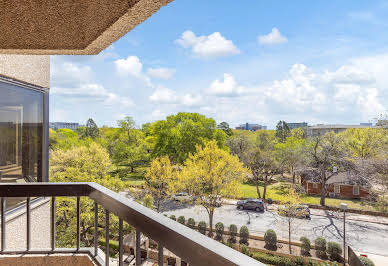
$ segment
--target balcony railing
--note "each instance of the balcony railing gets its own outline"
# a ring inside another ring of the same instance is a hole
[[[164,247],[191,265],[264,265],[241,253],[180,224],[96,183],[32,183],[30,184],[0,184],[1,210],[1,249],[0,254],[41,254],[64,253],[80,253],[87,254],[93,258],[98,265],[109,265],[109,252],[106,252],[105,259],[98,257],[98,210],[99,206],[105,209],[106,216],[105,227],[105,250],[109,251],[109,213],[119,217],[119,265],[123,265],[124,250],[123,245],[123,220],[136,229],[136,252],[135,257],[136,265],[141,265],[140,244],[140,237],[142,233],[157,242],[159,251],[158,260],[159,265],[163,265],[163,251]],[[55,197],[77,197],[77,215],[76,248],[56,248],[55,243],[56,238],[55,231],[55,202]],[[26,197],[26,250],[6,250],[6,233],[5,208],[6,200],[11,197]],[[31,249],[31,210],[30,205],[32,197],[51,197],[51,248],[43,249]],[[94,201],[94,247],[85,248],[80,246],[80,215],[81,205],[80,197],[88,197]]]

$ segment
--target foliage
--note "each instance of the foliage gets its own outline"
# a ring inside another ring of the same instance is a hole
[[[91,137],[89,138],[96,139],[98,136],[99,138],[99,129],[97,125],[92,118],[90,118],[87,120],[86,127],[79,133],[81,133],[81,137],[84,138]]]
[[[375,266],[374,262],[370,259],[363,256],[359,256],[360,261],[361,261],[364,266]]]
[[[279,121],[276,126],[276,136],[279,140],[279,142],[284,143],[287,137],[289,137],[291,135],[291,131],[288,125],[285,121]]]
[[[187,226],[192,229],[195,227],[195,220],[193,218],[189,218],[187,221]]]
[[[190,155],[186,161],[183,168],[178,174],[177,182],[174,188],[181,191],[186,191],[193,196],[197,197],[196,204],[202,205],[208,213],[209,217],[209,224],[210,230],[209,234],[212,235],[213,229],[213,218],[214,212],[219,203],[220,197],[226,195],[237,195],[237,191],[238,185],[244,178],[246,170],[236,156],[230,155],[227,151],[220,149],[215,141],[209,141],[204,147],[198,146],[195,154]]]
[[[300,238],[301,244],[301,255],[308,256],[310,253],[311,248],[311,244],[310,240],[306,237],[302,237]]]
[[[237,230],[238,230],[236,225],[235,224],[231,224],[229,227],[229,232],[230,236],[228,240],[228,242],[233,243],[233,244],[236,243]]]
[[[248,246],[244,244],[242,246],[241,244],[240,250],[241,248],[241,253],[242,253],[248,256],[252,256],[252,254]]]
[[[271,265],[280,266],[295,266],[295,262],[289,258],[288,257],[280,256],[258,252],[254,252],[252,256],[255,259],[263,263]]]
[[[276,250],[277,244],[277,236],[275,231],[271,229],[269,229],[265,232],[264,239],[266,246],[265,246],[267,249]]]
[[[216,223],[215,227],[216,235],[216,239],[220,241],[221,240],[223,239],[224,229],[224,224],[220,222],[219,222],[217,223]]]
[[[335,242],[328,242],[327,245],[327,253],[328,253],[331,260],[339,261],[342,253],[342,249],[340,244]]]
[[[171,215],[169,218],[175,221],[176,221],[176,216],[175,215]]]
[[[315,241],[314,243],[316,251],[317,256],[320,258],[325,258],[326,256],[326,239],[322,237],[318,237]]]
[[[205,235],[206,233],[206,222],[204,221],[200,221],[198,224],[198,231],[203,234]]]
[[[179,216],[177,220],[177,222],[178,222],[184,225],[185,223],[185,217],[183,216]]]
[[[350,151],[353,157],[361,158],[364,159],[373,157],[377,155],[381,149],[383,142],[383,129],[369,128],[351,128],[346,130],[343,134],[346,145]]]
[[[148,208],[153,209],[154,207],[154,200],[152,196],[153,195],[147,194],[143,197],[143,205],[147,207]]]
[[[206,117],[197,113],[185,113],[181,112],[176,115],[167,116],[166,120],[160,120],[153,123],[151,125],[148,129],[148,137],[153,144],[153,157],[168,156],[173,163],[183,164],[189,156],[191,154],[195,152],[198,146],[202,146],[212,140],[216,140],[218,148],[224,148],[226,138],[226,134],[221,130],[217,129],[215,121],[211,118]]]
[[[242,226],[240,229],[239,235],[240,237],[240,243],[248,245],[250,243],[248,242],[249,236],[249,230],[247,226]]]
[[[172,188],[171,187],[173,180],[174,180],[173,169],[169,159],[167,156],[164,156],[159,158],[155,158],[152,162],[145,175],[145,182],[147,191],[153,196],[156,202],[156,209],[159,213],[160,207],[161,202],[169,197]]]
[[[233,135],[233,130],[232,130],[227,122],[221,122],[218,126],[217,124],[217,128],[223,130],[228,137],[229,135],[229,137]]]

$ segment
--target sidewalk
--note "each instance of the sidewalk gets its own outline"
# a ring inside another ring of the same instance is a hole
[[[372,223],[380,224],[384,225],[388,225],[388,218],[386,217],[374,216],[358,214],[351,213],[347,213],[346,216],[346,220],[351,221],[358,221]],[[311,215],[339,218],[339,219],[343,217],[343,213],[335,212],[335,211],[316,209],[310,208],[310,211]],[[232,205],[236,205],[238,200],[230,199],[225,199],[224,197],[223,202],[225,204]],[[278,209],[279,205],[275,204],[267,205],[266,204],[267,210],[275,211]]]

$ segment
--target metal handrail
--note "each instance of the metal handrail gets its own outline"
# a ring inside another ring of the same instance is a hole
[[[7,197],[52,197],[51,218],[51,253],[55,253],[57,249],[55,247],[55,197],[60,197],[64,196],[73,197],[77,197],[77,244],[75,252],[85,252],[86,249],[93,256],[97,257],[97,244],[95,236],[95,247],[94,252],[89,249],[80,248],[79,226],[80,214],[80,197],[87,196],[95,201],[95,222],[97,222],[98,208],[100,204],[105,210],[107,214],[112,213],[119,217],[119,264],[122,265],[123,250],[122,245],[122,220],[136,228],[136,251],[140,253],[140,232],[146,235],[158,243],[160,253],[164,247],[169,250],[191,265],[265,265],[239,252],[201,234],[162,215],[153,211],[138,203],[95,183],[30,183],[28,184],[0,184],[1,210],[1,243],[3,244],[0,253],[8,253],[5,247],[5,201]],[[109,215],[106,215],[106,236],[107,250],[109,250]],[[106,252],[105,264],[109,266],[109,252]],[[30,221],[27,221],[27,235],[30,235]],[[136,254],[136,265],[140,265],[140,255]],[[163,256],[159,256],[159,265],[163,265]],[[30,237],[27,237],[27,241],[30,242]],[[24,252],[30,253],[31,249]],[[30,201],[27,199],[27,207]],[[30,219],[30,215],[27,215],[27,219]],[[29,213],[30,209],[28,206],[27,210]],[[28,242],[27,247],[31,247]]]

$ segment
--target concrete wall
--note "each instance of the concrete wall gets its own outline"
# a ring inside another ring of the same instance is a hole
[[[50,82],[50,57],[45,55],[12,55],[0,54],[0,75],[8,77],[21,81],[42,87],[49,88]]]
[[[31,249],[46,249],[51,247],[50,236],[50,201],[47,199],[40,199],[39,201],[31,203]],[[23,206],[12,211],[6,214],[6,250],[26,250],[26,208]]]

